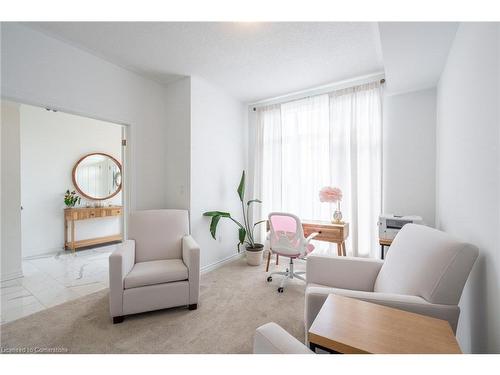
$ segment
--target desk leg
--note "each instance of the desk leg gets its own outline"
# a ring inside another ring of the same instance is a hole
[[[381,245],[381,259],[384,260],[384,245]]]
[[[266,266],[266,274],[269,270],[269,268],[271,256],[271,250],[268,250],[268,256]]]
[[[320,349],[328,353],[333,354],[341,354],[341,353],[336,351],[310,342],[309,345],[310,350],[314,352],[315,354],[317,349]]]
[[[310,342],[309,345],[309,349],[314,352],[316,352],[316,345],[314,343]]]
[[[345,241],[343,241],[341,245],[342,249],[343,256],[346,256],[346,250]]]
[[[71,249],[74,254],[75,252],[75,222],[73,219],[71,222]]]
[[[66,245],[68,241],[67,230],[68,232],[68,225],[66,217],[64,220],[64,241],[63,250],[66,250]]]
[[[341,243],[337,243],[337,248],[338,256],[342,256],[343,254],[342,247]]]
[[[280,265],[279,264],[279,256],[280,255],[276,254],[276,266]]]

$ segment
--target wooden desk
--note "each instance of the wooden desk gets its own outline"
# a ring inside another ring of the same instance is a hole
[[[336,224],[328,221],[323,221],[307,220],[302,222],[303,232],[306,237],[315,232],[320,233],[313,239],[316,240],[337,243],[337,252],[339,256],[346,256],[346,252],[345,241],[348,237],[349,233],[349,223]],[[269,252],[266,267],[266,272],[268,272],[270,262],[271,252]],[[269,222],[267,220],[266,225],[266,232],[270,230]],[[276,253],[276,266],[279,262],[279,257]]]
[[[75,221],[106,217],[121,216],[123,212],[123,206],[108,206],[106,207],[72,208],[68,208],[64,209],[64,237],[65,249],[71,249],[74,253],[77,247],[78,248],[122,240],[122,235],[121,233],[114,235],[75,241]],[[71,240],[68,242],[68,229],[69,225],[71,229]]]
[[[310,349],[314,351],[317,347],[333,352],[351,354],[371,353],[376,354],[429,354],[436,353],[459,354],[461,351],[449,323],[446,321],[350,298],[331,294],[328,297],[309,330]]]
[[[390,247],[393,241],[394,240],[388,239],[380,239],[379,237],[379,243],[381,247],[381,258],[383,261],[384,257],[384,251],[386,246]]]
[[[346,240],[349,234],[349,223],[335,224],[328,221],[303,221],[302,224],[305,237],[307,237],[312,233],[316,232],[320,233],[313,239],[316,240],[330,242],[337,244],[337,251],[339,256],[346,256],[345,240]]]

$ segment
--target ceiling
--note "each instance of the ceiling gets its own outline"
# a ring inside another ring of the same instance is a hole
[[[406,91],[435,85],[443,68],[447,54],[457,28],[457,23],[427,23],[321,22],[262,22],[232,23],[210,22],[39,22],[25,24],[116,64],[162,83],[168,83],[185,76],[199,76],[220,87],[243,102],[253,102],[327,84],[385,71],[388,89],[393,92]]]
[[[248,23],[150,22],[41,22],[28,25],[86,50],[109,61],[163,83],[167,83],[183,76],[193,75],[202,77],[221,87],[241,101],[250,102],[363,75],[381,72],[383,68],[377,27],[377,23],[301,22]]]

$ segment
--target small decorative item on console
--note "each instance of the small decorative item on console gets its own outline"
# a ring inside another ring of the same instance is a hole
[[[75,205],[80,203],[81,199],[76,193],[76,191],[72,191],[68,190],[65,193],[64,198],[64,202],[67,207],[70,208],[74,207]]]
[[[319,196],[320,202],[337,203],[336,209],[333,215],[332,223],[336,223],[339,224],[343,223],[342,218],[342,213],[340,207],[340,203],[342,199],[343,195],[341,189],[337,187],[326,186],[322,188],[319,192]]]

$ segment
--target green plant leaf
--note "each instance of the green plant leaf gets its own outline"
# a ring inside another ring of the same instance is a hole
[[[243,170],[241,178],[237,191],[241,201],[243,202],[244,195],[245,191],[245,171]]]
[[[204,213],[203,212],[203,216],[207,216],[212,217],[217,216],[226,217],[230,217],[230,213],[226,212],[218,211],[209,211]]]
[[[245,240],[246,235],[246,231],[245,228],[239,228],[239,238],[240,244],[244,244],[243,243]]]
[[[247,203],[247,206],[251,206],[249,205],[254,202],[257,203],[262,203],[262,201],[258,199],[251,199],[253,200],[249,200]]]
[[[214,240],[215,238],[216,240],[216,231],[218,223],[221,217],[220,215],[216,215],[218,216],[213,216],[210,225],[210,232]]]
[[[267,222],[267,219],[263,220],[261,220],[253,224],[255,225],[253,226],[254,228],[259,224],[266,222]]]

